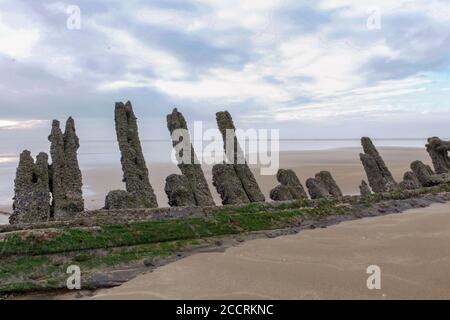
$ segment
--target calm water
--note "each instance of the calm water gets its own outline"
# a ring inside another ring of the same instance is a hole
[[[116,141],[81,141],[81,146],[79,152],[79,158],[80,166],[82,170],[115,165],[120,166],[120,155]],[[14,178],[18,160],[18,155],[21,151],[19,146],[6,142],[0,146],[0,208],[10,207],[12,202]],[[321,140],[282,140],[279,147],[281,151],[316,150],[355,147],[360,147],[360,143],[359,139],[336,140],[326,139]],[[167,163],[171,161],[171,157],[172,147],[170,141],[163,141],[161,140],[153,141],[143,140],[142,145],[147,163]],[[426,141],[425,139],[410,139],[396,140],[382,139],[378,140],[374,139],[374,143],[379,147],[392,146],[412,147],[423,148]],[[44,150],[48,152],[49,148],[49,143],[34,143],[31,149],[33,156],[39,151]],[[219,148],[223,147],[220,141]]]

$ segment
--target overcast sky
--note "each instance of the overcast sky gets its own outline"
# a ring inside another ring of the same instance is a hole
[[[281,128],[281,138],[355,138],[365,134],[374,137],[423,137],[431,135],[449,136],[450,94],[450,5],[446,0],[410,1],[370,1],[350,0],[280,1],[228,0],[132,1],[93,0],[64,2],[40,1],[0,0],[0,138],[9,142],[35,138],[45,140],[49,130],[49,119],[74,116],[82,139],[114,139],[113,114],[114,101],[131,100],[140,121],[142,138],[166,137],[165,116],[176,105],[190,121],[204,120],[213,125],[215,111],[229,109],[240,128],[259,127]],[[80,30],[67,28],[68,10],[72,4],[81,9]]]

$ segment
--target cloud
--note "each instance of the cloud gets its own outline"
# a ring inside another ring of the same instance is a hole
[[[277,49],[267,53],[259,59],[246,64],[239,70],[228,70],[223,68],[209,70],[194,80],[190,79],[174,81],[158,80],[153,83],[153,87],[165,94],[182,98],[197,100],[220,100],[225,103],[242,102],[251,100],[260,105],[271,108],[280,108],[301,97],[319,99],[345,93],[354,94],[350,90],[363,86],[365,82],[363,75],[359,75],[357,70],[368,58],[375,55],[387,57],[396,56],[382,43],[375,43],[365,50],[357,51],[350,47],[338,42],[324,43],[320,38],[310,37],[296,37],[281,43]],[[144,85],[145,81],[139,84]]]
[[[188,99],[199,100],[220,100],[224,103],[242,102],[246,100],[254,100],[258,103],[287,101],[290,97],[287,91],[281,87],[265,80],[260,75],[253,65],[248,65],[243,70],[235,71],[224,69],[214,69],[205,74],[201,75],[198,80],[172,81],[158,80],[153,84],[156,89],[166,94]]]
[[[10,120],[0,119],[0,130],[4,130],[25,129],[31,129],[43,126],[43,125],[47,124],[47,121],[41,120],[26,120],[20,121]]]
[[[134,17],[141,23],[169,28],[174,28],[189,32],[193,32],[203,30],[211,31],[242,28],[244,29],[253,30],[264,28],[270,21],[272,12],[287,2],[280,0],[257,1],[245,0],[211,1],[212,0],[195,0],[190,2],[191,6],[186,9],[164,8],[160,8],[156,6],[145,6],[134,13]]]
[[[419,114],[429,118],[439,104],[439,112],[450,114],[450,91],[432,89],[437,83],[442,88],[449,88],[448,73],[450,69],[450,22],[447,18],[450,9],[444,1],[376,1],[381,10],[381,30],[367,30],[368,7],[366,3],[354,0],[330,0],[308,1],[280,0],[260,1],[200,0],[159,2],[137,1],[80,1],[82,30],[72,31],[66,28],[66,3],[51,1],[35,2],[1,1],[0,37],[5,40],[0,43],[0,89],[3,94],[0,102],[13,102],[3,109],[4,117],[25,118],[35,117],[39,110],[46,110],[42,117],[46,118],[75,106],[77,114],[90,118],[95,111],[98,117],[108,108],[107,100],[128,99],[157,107],[141,109],[144,115],[164,116],[166,106],[175,104],[189,108],[198,116],[207,117],[216,106],[223,106],[236,111],[237,119],[249,119],[273,126],[293,119],[315,121],[351,119],[355,122],[380,121],[384,118],[404,119]]]
[[[108,38],[109,47],[110,52],[124,57],[127,69],[131,72],[137,73],[150,70],[153,72],[155,77],[166,79],[178,79],[187,75],[184,65],[171,53],[157,47],[148,45],[142,42],[126,30],[107,26],[100,25],[93,20],[89,20],[86,25],[94,30],[99,32]],[[136,87],[135,83],[124,80],[117,80],[110,83],[99,84],[100,89],[110,88],[110,89],[127,87],[127,82],[132,87]],[[113,85],[118,82],[122,85]]]
[[[16,163],[19,158],[18,157],[14,157],[0,156],[0,165],[4,164],[15,163]]]
[[[4,11],[0,13],[0,53],[14,59],[25,59],[30,57],[33,49],[38,42],[41,36],[40,30],[26,19],[20,15],[16,14],[13,12]]]
[[[438,0],[432,0],[424,2],[420,1],[402,0],[378,0],[375,2],[369,3],[356,0],[321,0],[319,3],[319,8],[326,10],[333,10],[343,17],[349,18],[356,17],[367,17],[371,12],[370,8],[379,8],[382,16],[388,15],[407,14],[412,15],[416,13],[422,13],[437,21],[443,21],[448,20],[448,16],[450,13],[450,9],[446,1]]]
[[[100,83],[97,87],[97,90],[102,91],[113,91],[134,88],[150,88],[152,80],[143,77],[139,77],[132,75],[128,75],[122,80],[115,80],[113,81]]]
[[[152,7],[146,7],[134,13],[136,20],[143,24],[178,30],[187,32],[191,32],[206,28],[207,27],[212,27],[214,24],[214,20],[205,16],[199,17],[192,17],[188,11],[183,12],[173,9],[164,9]]]
[[[395,80],[383,81],[374,86],[356,88],[345,91],[341,91],[334,95],[325,97],[314,101],[291,105],[287,107],[278,108],[274,108],[266,113],[262,118],[273,119],[277,121],[320,121],[329,120],[336,121],[354,119],[359,119],[364,121],[371,120],[397,117],[401,117],[407,114],[417,114],[421,110],[415,110],[414,107],[408,106],[401,103],[396,103],[393,98],[399,99],[413,94],[424,93],[431,81],[419,77],[400,80]]]
[[[69,5],[70,4],[58,1],[57,2],[45,3],[44,6],[45,9],[54,14],[57,14],[66,13],[69,6]]]

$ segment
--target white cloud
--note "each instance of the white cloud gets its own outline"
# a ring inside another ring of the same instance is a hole
[[[229,0],[225,1],[219,0],[195,0],[191,2],[198,10],[198,12],[185,11],[172,9],[163,9],[152,6],[147,6],[134,12],[134,17],[142,23],[189,32],[193,31],[206,30],[212,31],[241,28],[252,30],[265,28],[272,18],[272,11],[288,2],[284,0],[268,0],[264,1],[242,0]]]
[[[81,74],[84,70],[79,66],[77,61],[75,57],[71,55],[62,53],[60,54],[52,54],[48,53],[48,58],[46,62],[46,68],[49,73],[57,77],[62,79],[67,80],[73,79],[76,75]],[[48,51],[48,49],[43,49],[44,53]]]
[[[42,126],[48,122],[44,120],[28,120],[20,121],[10,120],[0,119],[0,130],[3,129],[9,130],[16,129],[30,129]]]
[[[274,10],[287,2],[283,0],[268,0],[264,1],[242,0],[198,0],[198,4],[209,6],[216,22],[213,27],[221,29],[241,27],[252,30],[265,27],[272,17],[272,13]]]
[[[9,6],[1,7],[4,11],[0,13],[0,52],[14,59],[31,67],[43,68],[48,73],[58,78],[65,80],[70,80],[84,70],[78,65],[77,57],[74,52],[70,52],[70,47],[58,47],[54,43],[49,43],[49,39],[58,39],[61,31],[50,29],[30,8],[19,3],[16,8],[10,1],[4,2]],[[58,2],[47,7],[58,13],[65,6],[62,2]]]
[[[250,0],[190,0],[189,9],[163,6],[136,1],[122,5],[117,1],[104,6],[108,10],[89,12],[89,6],[82,7],[83,29],[68,38],[64,26],[51,25],[51,19],[34,19],[34,14],[16,12],[17,19],[0,21],[0,53],[23,60],[24,64],[55,76],[74,88],[85,87],[104,92],[125,91],[134,88],[147,88],[172,99],[218,104],[234,104],[259,110],[251,116],[282,121],[294,119],[321,119],[337,117],[363,117],[368,115],[399,114],[411,110],[401,105],[400,98],[426,91],[429,80],[415,76],[446,58],[438,52],[430,63],[429,58],[449,40],[445,28],[450,9],[443,1],[432,0],[425,2],[382,0],[373,4],[381,7],[382,20],[388,15],[417,13],[432,19],[424,19],[409,28],[401,23],[382,24],[382,29],[378,33],[365,30],[368,4],[358,0],[320,0],[316,2],[287,0],[254,1]],[[64,15],[67,5],[62,2],[54,2],[45,6],[49,15]],[[307,27],[309,17],[303,21],[303,15],[315,11],[317,5],[320,10],[311,17],[311,29]],[[13,91],[15,86],[5,81],[1,88]],[[67,44],[74,39],[81,40],[79,48]],[[163,39],[160,35],[182,32],[175,37]],[[426,37],[430,30],[443,30],[435,36]],[[384,69],[378,71],[373,61],[379,62]],[[53,91],[53,87],[48,84],[46,94]],[[172,44],[180,37],[187,41]],[[399,73],[391,72],[390,63]],[[301,13],[303,4],[309,9]],[[197,52],[206,61],[199,61]],[[142,37],[146,32],[155,34]],[[400,37],[404,43],[395,42]],[[118,77],[117,70],[122,72]]]
[[[67,9],[69,6],[69,4],[62,2],[58,1],[56,2],[48,3],[44,4],[44,7],[50,12],[54,14],[61,14],[61,13],[65,14],[67,13]]]
[[[19,159],[18,157],[14,157],[0,156],[0,164],[15,163]]]
[[[15,59],[24,59],[30,57],[33,49],[40,39],[40,31],[36,27],[31,25],[25,20],[13,13],[5,12],[0,12],[0,54],[4,54]]]
[[[126,89],[133,88],[150,88],[152,80],[144,77],[131,74],[127,74],[124,79],[104,82],[102,82],[95,88],[100,91],[113,91]]]
[[[373,55],[392,57],[396,54],[382,43],[375,43],[365,50],[357,50],[339,42],[328,42],[319,37],[307,36],[309,37],[297,37],[284,41],[280,41],[276,49],[269,51],[258,60],[249,62],[241,70],[233,70],[222,68],[210,69],[202,74],[195,80],[190,79],[174,80],[155,80],[151,86],[170,96],[196,100],[219,100],[229,103],[253,100],[266,108],[281,108],[286,104],[299,97],[307,97],[315,99],[319,99],[344,93],[364,85],[366,79],[359,73],[358,68]]]
[[[137,21],[145,25],[167,29],[174,30],[198,37],[216,47],[226,48],[240,46],[248,40],[257,46],[253,49],[258,50],[258,46],[271,44],[283,31],[283,21],[278,21],[274,15],[276,10],[290,4],[292,0],[268,0],[264,1],[242,0],[215,1],[211,0],[192,0],[191,3],[195,9],[190,11],[171,9],[164,9],[148,5],[132,12],[131,16]],[[252,36],[247,39],[248,34]]]
[[[358,88],[364,87],[368,79],[360,72],[360,68],[373,57],[397,58],[399,53],[388,46],[382,39],[360,48],[352,44],[351,39],[339,41],[331,41],[329,35],[336,31],[330,26],[324,26],[312,35],[280,34],[268,43],[260,43],[257,35],[269,26],[275,33],[280,32],[280,22],[275,19],[274,11],[284,5],[289,5],[288,1],[276,1],[258,2],[250,1],[238,2],[197,0],[196,4],[208,5],[207,18],[205,12],[191,17],[179,11],[158,9],[147,7],[137,13],[140,22],[191,32],[197,32],[206,27],[211,31],[232,29],[239,27],[253,32],[251,50],[259,54],[239,69],[213,68],[203,71],[194,79],[181,77],[177,79],[166,79],[162,78],[152,79],[125,79],[105,85],[102,88],[144,87],[148,85],[169,96],[198,101],[214,101],[219,100],[223,103],[241,103],[245,101],[252,100],[266,109],[273,110],[281,109],[301,97],[318,101],[332,97],[342,97],[357,93]],[[225,46],[233,46],[233,37],[224,39],[209,39],[214,45]],[[321,6],[326,9],[341,8],[341,5],[332,1],[322,1]],[[347,3],[345,7],[360,6],[356,1]],[[393,90],[387,90],[386,95],[396,96]],[[366,5],[363,12],[366,14]],[[377,88],[376,83],[373,90]]]
[[[341,92],[337,95],[325,98],[316,102],[302,104],[295,107],[275,109],[267,113],[267,117],[280,121],[302,120],[307,121],[320,121],[326,119],[332,119],[337,120],[343,118],[349,119],[356,118],[367,121],[368,119],[401,117],[405,114],[412,114],[418,111],[411,107],[391,101],[391,98],[407,96],[416,93],[426,91],[426,86],[432,81],[418,77],[406,78],[408,79],[397,80],[381,81],[373,86],[363,87]]]
[[[182,12],[172,9],[165,9],[146,7],[133,13],[136,20],[147,25],[158,26],[170,29],[175,29],[188,32],[200,30],[214,25],[213,19],[202,16],[200,17],[191,15],[187,12]]]
[[[171,81],[161,80],[157,80],[152,84],[155,88],[168,95],[197,100],[212,100],[219,99],[224,103],[241,102],[250,99],[257,101],[259,103],[264,104],[276,101],[279,102],[286,101],[291,97],[283,87],[271,83],[263,79],[256,69],[254,69],[254,65],[248,65],[242,70],[236,71],[225,69],[213,69],[203,74],[196,80]]]
[[[420,1],[402,0],[380,0],[368,2],[357,0],[318,0],[319,8],[326,10],[337,10],[339,16],[348,18],[361,17],[368,17],[371,12],[369,8],[378,7],[380,10],[381,17],[396,14],[412,15],[417,13],[426,15],[430,18],[442,22],[448,22],[448,18],[450,14],[450,7],[447,1],[437,0]]]
[[[172,54],[155,46],[151,46],[142,42],[126,30],[101,25],[90,19],[86,24],[93,29],[101,33],[107,37],[111,46],[110,50],[113,53],[121,55],[127,58],[128,69],[138,71],[143,71],[147,68],[154,71],[157,76],[162,78],[175,79],[185,76],[186,72],[184,65]]]

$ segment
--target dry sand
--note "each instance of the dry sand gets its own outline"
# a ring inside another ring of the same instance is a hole
[[[360,148],[343,148],[338,149],[307,151],[298,151],[280,152],[280,168],[293,169],[297,174],[303,184],[307,178],[312,177],[321,170],[330,170],[345,194],[358,194],[360,181],[366,178],[363,168],[359,159]],[[98,209],[103,207],[106,194],[110,191],[116,189],[126,189],[122,181],[122,172],[120,162],[115,166],[100,167],[83,170],[84,196],[86,209]],[[409,170],[409,164],[415,160],[421,160],[426,163],[431,164],[430,160],[425,148],[380,147],[379,150],[396,179],[400,182],[404,172]],[[171,173],[181,173],[175,164],[161,164],[149,163],[150,180],[155,192],[160,207],[168,206],[167,197],[164,191],[165,179]],[[261,176],[258,169],[253,168],[257,180],[268,201],[270,190],[278,184],[275,175]],[[202,165],[216,204],[220,205],[222,201],[212,185],[211,166]],[[0,211],[11,212],[11,206],[0,206]]]
[[[358,187],[362,179],[367,179],[359,158],[360,148],[346,148],[344,149],[336,149],[316,151],[296,151],[280,153],[280,167],[294,170],[303,184],[307,178],[312,177],[321,170],[329,170],[333,175],[345,194],[359,194]],[[122,175],[120,164],[114,167],[103,167],[83,171],[83,176],[85,187],[85,198],[87,208],[92,209],[101,208],[104,204],[105,195],[112,189],[124,189],[124,185],[121,183]],[[378,148],[397,181],[401,181],[405,171],[409,170],[409,164],[415,160],[421,160],[426,163],[431,164],[429,157],[425,149],[391,147],[393,148]],[[167,206],[167,197],[164,191],[165,178],[172,173],[180,173],[175,164],[149,164],[150,179],[158,200],[159,206]],[[271,189],[275,187],[278,183],[275,175],[267,176],[261,176],[258,170],[253,169],[255,176],[267,200]],[[203,169],[210,185],[210,189],[217,204],[221,204],[220,198],[211,182],[211,167],[203,164]]]
[[[325,229],[305,230],[298,234],[271,239],[261,239],[249,241],[220,253],[199,253],[157,269],[153,272],[142,275],[116,288],[99,291],[94,298],[99,299],[303,299],[420,299],[450,299],[450,204],[434,204],[429,208],[410,210],[405,213],[345,222]],[[367,279],[366,268],[370,265],[378,265],[381,269],[381,290],[368,290],[366,284]]]

